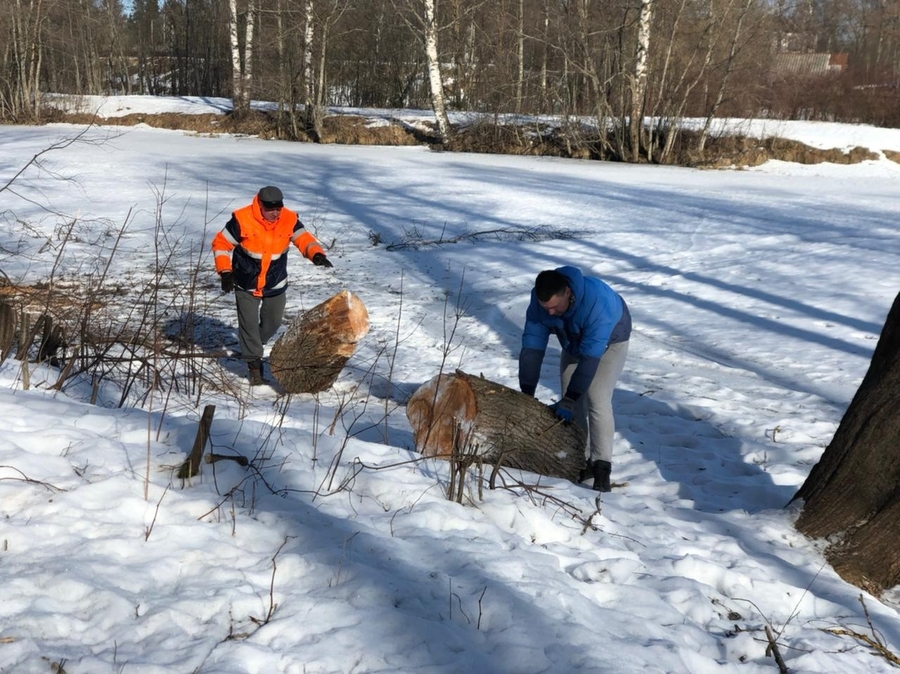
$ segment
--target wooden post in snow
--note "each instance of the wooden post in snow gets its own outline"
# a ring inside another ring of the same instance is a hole
[[[178,475],[179,479],[185,479],[193,477],[199,473],[199,467],[204,450],[210,434],[211,425],[215,410],[215,405],[206,405],[200,420],[191,453],[179,470]]]

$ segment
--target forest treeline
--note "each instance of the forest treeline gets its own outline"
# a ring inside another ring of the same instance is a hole
[[[585,148],[591,157],[665,162],[685,150],[702,157],[709,144],[713,120],[720,117],[760,117],[858,122],[900,127],[900,5],[897,0],[135,0],[126,6],[119,0],[1,0],[0,120],[22,123],[41,122],[43,93],[184,95],[232,98],[235,116],[249,115],[251,99],[278,102],[275,124],[280,138],[321,139],[326,106],[433,109],[436,139],[445,144],[455,142],[448,112],[464,110],[493,115],[497,126],[509,115],[552,115],[564,132],[563,142]],[[687,116],[706,120],[687,135],[678,122]]]

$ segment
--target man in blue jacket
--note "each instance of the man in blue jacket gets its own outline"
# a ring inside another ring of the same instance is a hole
[[[586,276],[576,267],[565,266],[554,270],[544,270],[537,276],[527,311],[519,362],[519,383],[522,392],[533,396],[540,378],[541,367],[550,335],[555,334],[561,346],[560,371],[562,399],[551,406],[557,417],[567,422],[574,421],[586,430],[588,437],[587,463],[593,476],[593,490],[605,492],[611,491],[610,477],[615,426],[612,405],[612,397],[616,382],[624,367],[632,326],[630,313],[624,300],[608,285],[596,277]]]

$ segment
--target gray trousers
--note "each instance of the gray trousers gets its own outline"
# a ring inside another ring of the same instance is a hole
[[[629,342],[625,341],[609,346],[601,359],[596,373],[586,393],[579,398],[574,411],[573,421],[585,430],[588,436],[586,451],[586,459],[591,462],[599,460],[612,461],[615,427],[612,398],[616,382],[624,368]],[[563,351],[560,358],[561,391],[565,392],[578,363],[578,359]]]
[[[286,293],[282,293],[273,297],[260,298],[240,289],[235,289],[235,293],[238,317],[238,335],[242,360],[256,360],[262,358],[264,346],[278,330],[282,322],[286,301]]]

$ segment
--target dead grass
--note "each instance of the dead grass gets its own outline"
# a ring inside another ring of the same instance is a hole
[[[32,285],[22,285],[3,281],[0,285],[0,301],[32,314],[48,313],[57,320],[72,322],[85,310],[92,311],[108,306],[115,302],[128,303],[127,290],[111,286],[98,291],[87,288],[74,281],[56,282],[51,286],[44,282],[38,282]]]
[[[863,147],[856,147],[847,152],[836,148],[828,149],[814,148],[797,141],[780,138],[759,139],[742,136],[725,136],[709,139],[704,157],[695,157],[687,163],[706,168],[716,168],[757,166],[769,160],[776,160],[810,165],[819,163],[854,164],[879,158],[877,154]]]
[[[488,122],[481,122],[460,129],[449,143],[446,149],[458,152],[469,152],[531,156],[546,156],[585,159],[595,158],[590,145],[581,139],[568,138],[558,127],[542,124],[518,125],[505,125]]]
[[[396,122],[392,123],[373,123],[365,118],[356,116],[327,116],[323,122],[323,143],[345,144],[352,145],[374,145],[403,146],[418,145],[422,143],[421,139],[415,135],[411,129]]]
[[[155,128],[178,130],[207,135],[230,134],[257,136],[264,139],[276,139],[284,136],[278,125],[277,115],[273,113],[254,111],[239,117],[229,114],[195,114],[173,113],[148,114],[138,113],[99,119],[90,114],[82,113],[66,113],[56,110],[48,110],[44,121],[78,124],[98,123],[107,126],[132,126],[143,124]],[[373,124],[363,117],[344,115],[327,116],[323,124],[324,132],[322,142],[327,143],[370,145],[417,145],[428,140],[414,130],[398,123],[384,124]],[[301,135],[300,141],[309,141],[305,135]]]
[[[760,139],[736,135],[709,138],[703,156],[696,154],[697,136],[695,132],[681,131],[673,147],[672,158],[666,163],[707,168],[719,168],[757,166],[771,159],[804,164],[830,163],[853,164],[878,158],[878,154],[861,147],[848,151],[813,148],[797,141],[778,138]],[[443,149],[459,152],[559,157],[581,159],[612,159],[601,152],[601,138],[588,138],[581,127],[562,128],[545,124],[507,125],[486,121],[459,128],[451,141]],[[88,114],[47,110],[44,121],[80,124],[99,123],[116,126],[131,126],[143,124],[153,127],[213,135],[220,134],[251,135],[266,139],[285,138],[275,113],[256,111],[240,117],[229,114],[137,113],[99,120]],[[416,129],[399,120],[374,122],[363,117],[350,115],[328,115],[323,122],[322,143],[399,146],[422,145],[439,146],[433,129]],[[886,157],[900,164],[900,152],[884,151]],[[308,138],[301,133],[300,141],[308,142]]]

